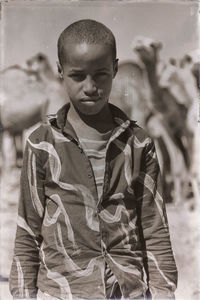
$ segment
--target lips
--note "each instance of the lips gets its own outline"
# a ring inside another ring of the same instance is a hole
[[[98,98],[83,98],[82,97],[81,102],[98,102],[96,101],[100,100],[99,96]]]

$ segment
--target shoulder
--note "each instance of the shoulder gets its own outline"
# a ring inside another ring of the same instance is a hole
[[[41,124],[29,135],[28,140],[29,141],[35,144],[37,144],[44,141],[52,143],[52,137],[53,139],[52,132],[52,128],[51,121],[53,121],[57,119],[55,118],[51,118]]]
[[[134,139],[134,143],[136,146],[140,144],[141,146],[145,146],[151,144],[153,144],[153,140],[152,139],[147,132],[134,121],[131,120],[130,123],[130,128],[132,132],[132,135]]]
[[[141,127],[137,124],[137,121],[132,120],[118,107],[112,104],[110,104],[111,111],[114,117],[119,119],[123,121],[124,123],[129,122],[129,126],[128,125],[127,129],[129,128],[129,138],[131,135],[131,140],[133,137],[134,143],[135,145],[136,143],[136,148],[139,147],[139,143],[141,148],[142,146],[153,143],[153,141],[152,140],[146,131]]]

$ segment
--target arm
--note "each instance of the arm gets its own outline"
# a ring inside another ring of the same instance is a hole
[[[153,299],[174,299],[174,293],[177,283],[177,271],[171,246],[165,204],[162,197],[162,186],[159,167],[156,155],[154,143],[150,142],[146,146],[143,151],[141,165],[141,171],[135,188],[138,199],[138,225],[140,233],[142,248],[145,258],[149,288]]]
[[[12,264],[9,282],[10,286],[10,291],[14,298],[19,299],[35,299],[37,294],[37,275],[39,267],[39,250],[42,240],[40,232],[41,228],[44,210],[44,190],[43,185],[45,176],[38,150],[32,148],[28,141],[25,150],[20,185],[20,195],[18,211],[17,229],[15,243],[13,262]]]

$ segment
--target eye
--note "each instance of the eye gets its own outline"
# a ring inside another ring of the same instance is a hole
[[[98,79],[102,79],[108,76],[108,73],[104,72],[100,72],[98,73],[94,76]]]
[[[85,79],[85,75],[83,74],[70,74],[69,76],[75,81],[79,82],[84,80]]]

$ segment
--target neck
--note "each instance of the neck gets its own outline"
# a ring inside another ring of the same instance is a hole
[[[114,128],[114,124],[110,110],[109,105],[105,105],[103,109],[97,114],[93,115],[87,115],[83,114],[76,110],[72,104],[71,103],[70,108],[68,114],[68,118],[71,122],[80,124],[78,125],[83,127],[88,126],[93,128],[97,131],[101,133],[104,133],[109,131],[113,129]]]
[[[54,72],[49,64],[48,63],[42,71],[41,69],[40,76],[42,79],[42,80],[46,82],[50,80],[55,80],[55,76]]]

